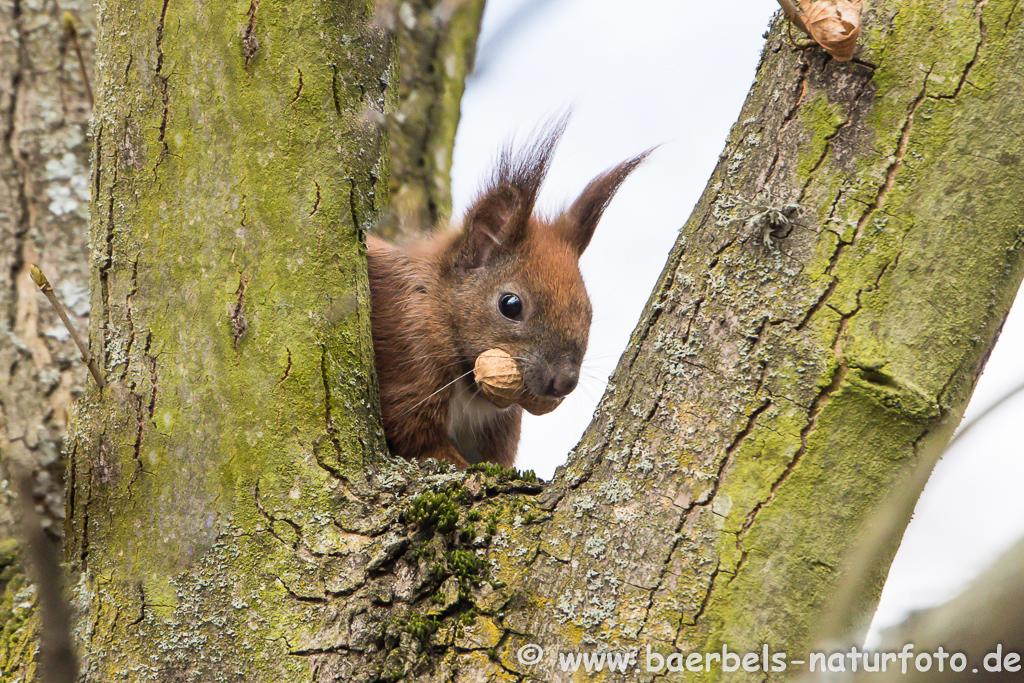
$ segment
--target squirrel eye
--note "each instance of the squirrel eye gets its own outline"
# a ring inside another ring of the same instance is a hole
[[[505,317],[512,320],[517,320],[521,316],[523,307],[521,299],[515,294],[511,293],[505,293],[500,296],[498,303],[499,312]]]

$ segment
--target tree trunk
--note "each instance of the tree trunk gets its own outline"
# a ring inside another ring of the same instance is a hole
[[[383,112],[393,98],[390,44],[367,2],[191,3],[111,1],[100,4],[92,216],[93,310],[92,347],[100,352],[108,385],[79,403],[71,436],[67,555],[73,571],[86,680],[178,678],[194,680],[294,680],[307,662],[287,654],[308,618],[307,596],[318,588],[296,538],[320,560],[350,533],[364,532],[369,471],[385,476],[389,467],[376,467],[382,448],[366,306],[367,282],[359,240],[387,199],[386,139],[365,112]],[[308,519],[324,523],[320,539],[300,525]]]
[[[13,526],[11,472],[14,465],[32,474],[35,498],[48,531],[56,542],[63,528],[63,465],[60,454],[71,399],[80,394],[88,375],[71,338],[29,277],[28,264],[37,262],[52,279],[73,321],[84,332],[89,311],[89,280],[86,242],[89,190],[88,119],[91,111],[90,92],[85,73],[91,74],[94,39],[92,2],[69,0],[58,3],[18,0],[0,3],[0,273],[0,308],[3,318],[0,340],[0,623],[4,624],[0,645],[0,679],[17,676],[7,663],[19,660],[34,647],[25,604],[32,591],[15,560],[19,543]],[[74,37],[65,28],[64,13],[70,15]]]
[[[87,680],[501,680],[582,678],[559,669],[558,653],[625,648],[638,654],[632,673],[650,680],[648,653],[781,652],[800,659],[864,518],[924,450],[949,438],[1022,277],[1021,187],[1024,13],[1013,0],[984,0],[971,7],[906,0],[868,11],[858,61],[846,64],[788,46],[781,22],[774,25],[751,93],[706,192],[685,227],[589,432],[547,488],[517,474],[486,467],[467,476],[441,466],[413,467],[381,457],[365,311],[365,281],[355,239],[382,203],[381,137],[359,113],[388,99],[389,52],[362,5],[291,4],[287,13],[253,0],[246,14],[175,6],[103,7],[93,207],[94,348],[103,350],[109,386],[82,403],[73,437],[68,537]],[[530,642],[546,648],[541,662],[529,666],[517,653]],[[686,681],[723,678],[713,669],[675,674]],[[876,589],[862,596],[865,612],[873,605],[885,568],[878,566]],[[739,673],[760,681],[793,674]]]
[[[420,235],[448,217],[451,210],[450,172],[455,136],[460,117],[460,104],[467,76],[472,70],[485,0],[415,0],[400,2],[381,2],[382,22],[391,32],[398,46],[399,80],[397,109],[389,117],[391,173],[391,204],[388,213],[375,228],[376,233],[390,241],[399,241]]]
[[[682,233],[590,429],[553,485],[559,501],[543,531],[516,537],[542,561],[500,573],[502,580],[548,598],[519,625],[504,652],[509,658],[527,640],[564,653],[592,639],[606,646],[652,647],[655,652],[761,652],[763,645],[798,660],[841,573],[840,564],[870,512],[925,450],[945,443],[959,419],[1021,281],[1024,210],[1020,204],[1024,78],[1015,47],[1024,37],[1024,15],[1016,2],[991,1],[968,6],[909,1],[875,5],[864,16],[863,47],[854,63],[837,63],[815,50],[793,51],[779,22],[773,27],[753,88],[708,187]],[[896,544],[861,598],[861,615],[869,617]]]
[[[539,551],[563,561],[541,591],[556,598],[546,625],[526,630],[558,650],[573,648],[594,609],[587,593],[574,594],[573,577],[596,568],[570,569],[578,538],[606,540],[608,561],[631,568],[632,580],[619,586],[615,609],[602,619],[606,641],[650,644],[656,650],[760,652],[763,644],[797,659],[841,573],[840,563],[866,517],[926,448],[945,443],[959,419],[1021,281],[1022,207],[1013,197],[1021,190],[1021,71],[1013,47],[1022,38],[1022,14],[1015,3],[991,1],[969,6],[915,2],[890,3],[869,9],[857,61],[838,64],[815,50],[794,52],[775,25],[751,92],[711,181],[678,242],[591,428],[555,484],[565,492],[552,521],[559,533],[540,537]],[[862,616],[870,616],[895,544],[862,603]],[[641,534],[621,521],[643,511]],[[587,512],[583,504],[610,506],[615,514]],[[793,222],[773,221],[772,207]]]

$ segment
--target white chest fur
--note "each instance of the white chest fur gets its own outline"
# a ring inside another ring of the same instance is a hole
[[[471,464],[479,463],[482,457],[478,443],[488,428],[492,426],[502,410],[480,395],[476,388],[464,382],[460,382],[449,401],[449,415],[447,427],[447,433],[462,457]]]

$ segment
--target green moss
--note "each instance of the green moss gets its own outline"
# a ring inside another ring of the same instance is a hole
[[[498,511],[494,510],[488,515],[487,522],[485,527],[488,540],[498,532]]]
[[[424,648],[428,647],[431,636],[439,629],[441,622],[434,618],[417,615],[413,615],[406,619],[399,619],[397,622],[403,631],[419,641]]]
[[[436,531],[445,535],[455,530],[459,519],[459,509],[456,499],[457,494],[450,492],[435,493],[427,491],[413,500],[406,514],[407,520],[425,532]]]
[[[480,472],[486,476],[501,482],[523,481],[529,483],[537,483],[538,479],[534,471],[530,470],[520,471],[514,467],[510,468],[506,468],[500,465],[492,463],[479,463],[469,467],[467,473]]]

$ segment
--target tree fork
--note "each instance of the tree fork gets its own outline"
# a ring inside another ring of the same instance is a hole
[[[365,189],[382,177],[346,145],[378,150],[374,130],[354,123],[389,54],[363,27],[366,5],[337,7],[326,22],[320,8],[292,2],[288,17],[317,22],[318,30],[297,31],[265,0],[249,15],[221,24],[168,3],[137,14],[104,7],[94,206],[96,286],[94,349],[103,348],[109,388],[82,407],[74,436],[69,535],[88,681],[126,674],[135,679],[374,680],[399,678],[566,679],[554,654],[601,647],[669,652],[760,652],[762,644],[797,657],[841,572],[840,561],[865,517],[922,449],[949,438],[1021,280],[1020,135],[1024,15],[1012,0],[951,7],[907,0],[865,13],[861,52],[849,65],[788,47],[780,21],[773,26],[753,89],[706,192],[682,233],[590,430],[546,490],[521,475],[484,468],[468,474],[377,459],[369,347],[355,229],[382,201]],[[337,63],[298,51],[310,39],[338,46]],[[515,654],[527,642],[547,648],[542,662],[528,667]],[[130,23],[166,10],[163,31]],[[325,123],[347,133],[313,146]],[[206,31],[221,37],[202,50],[188,44]],[[306,112],[317,125],[287,125]],[[259,98],[244,89],[259,78]],[[342,180],[321,169],[347,169]]]

